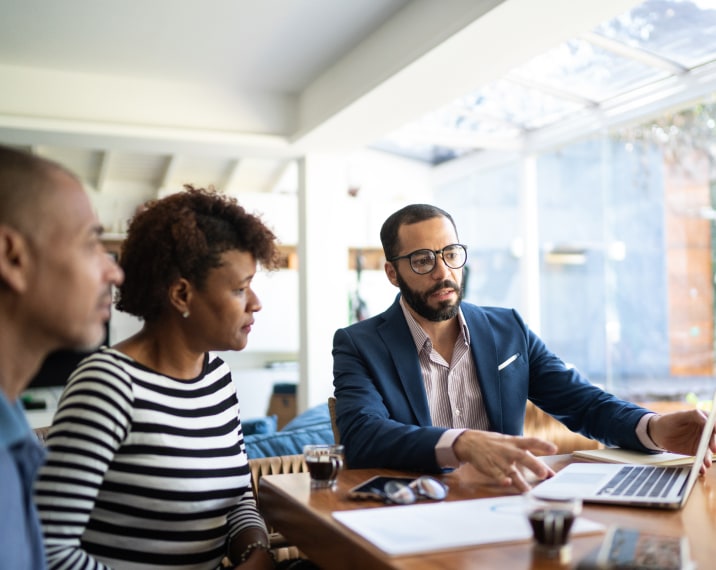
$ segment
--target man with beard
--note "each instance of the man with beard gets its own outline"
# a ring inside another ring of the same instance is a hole
[[[593,385],[576,370],[569,368],[530,330],[514,309],[476,306],[462,301],[467,247],[459,242],[454,220],[447,212],[431,205],[413,204],[396,211],[383,224],[380,236],[386,259],[385,271],[390,282],[401,290],[394,303],[385,313],[336,331],[333,344],[334,378],[337,423],[350,468],[378,467],[435,472],[469,463],[488,481],[525,491],[530,488],[529,480],[550,477],[554,472],[535,456],[556,452],[554,444],[537,438],[522,436],[527,399],[573,430],[612,446],[644,451],[663,450],[694,455],[706,414],[698,410],[658,414],[619,399]],[[708,457],[703,468],[711,466]]]

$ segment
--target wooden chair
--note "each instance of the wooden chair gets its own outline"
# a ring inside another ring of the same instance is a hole
[[[251,471],[254,494],[260,513],[261,507],[258,501],[258,491],[260,479],[265,475],[307,472],[307,467],[302,453],[294,455],[289,455],[249,459],[249,466]],[[271,546],[277,562],[289,559],[306,558],[297,547],[292,545],[279,533],[273,530],[267,523]]]
[[[545,439],[556,444],[558,448],[557,454],[566,454],[577,450],[594,449],[602,448],[603,446],[600,442],[588,438],[572,431],[536,406],[528,400],[525,414],[524,435]]]
[[[336,398],[332,396],[328,398],[328,407],[331,420],[331,425],[334,437],[335,443],[340,445],[340,435],[338,427],[336,421]]]
[[[44,446],[46,442],[47,436],[51,427],[47,426],[45,427],[35,428],[33,431],[42,445]]]

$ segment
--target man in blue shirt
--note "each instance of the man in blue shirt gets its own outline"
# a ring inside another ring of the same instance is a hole
[[[0,478],[0,567],[16,570],[45,570],[45,564],[40,525],[32,498],[32,488],[36,473],[44,458],[44,452],[26,420],[20,396],[49,353],[62,348],[91,349],[104,338],[104,323],[109,319],[111,304],[111,285],[122,283],[123,273],[105,251],[100,238],[102,229],[82,185],[76,177],[59,165],[24,152],[0,146]]]
[[[0,512],[4,513],[0,520],[0,567],[31,569],[32,568],[44,568],[40,528],[32,500],[32,485],[36,473],[44,458],[44,451],[38,444],[37,440],[27,425],[22,404],[17,399],[11,404],[6,398],[4,392],[0,390],[0,480],[3,484],[0,488]]]

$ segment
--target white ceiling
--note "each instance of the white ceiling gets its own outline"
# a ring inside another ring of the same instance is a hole
[[[190,182],[257,191],[274,191],[292,158],[314,152],[348,151],[368,145],[393,130],[450,101],[506,74],[510,69],[632,7],[637,0],[307,0],[128,0],[112,3],[99,0],[0,0],[0,142],[25,146],[64,163],[79,173],[90,187],[100,191],[126,181],[146,185],[155,192]]]

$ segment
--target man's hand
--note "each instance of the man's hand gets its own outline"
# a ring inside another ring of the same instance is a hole
[[[457,458],[462,462],[470,464],[490,481],[503,486],[513,485],[522,492],[528,491],[531,487],[525,477],[523,470],[531,471],[538,480],[554,476],[554,471],[532,454],[553,454],[558,450],[554,444],[538,438],[530,437],[511,436],[487,431],[467,430],[461,434],[453,444],[453,449]]]
[[[647,429],[649,435],[655,444],[668,451],[688,455],[696,455],[698,445],[707,417],[704,411],[696,409],[686,411],[679,411],[655,415],[650,418]],[[712,454],[716,452],[716,436],[712,432],[709,446],[712,453],[706,455],[702,472],[712,465]]]

